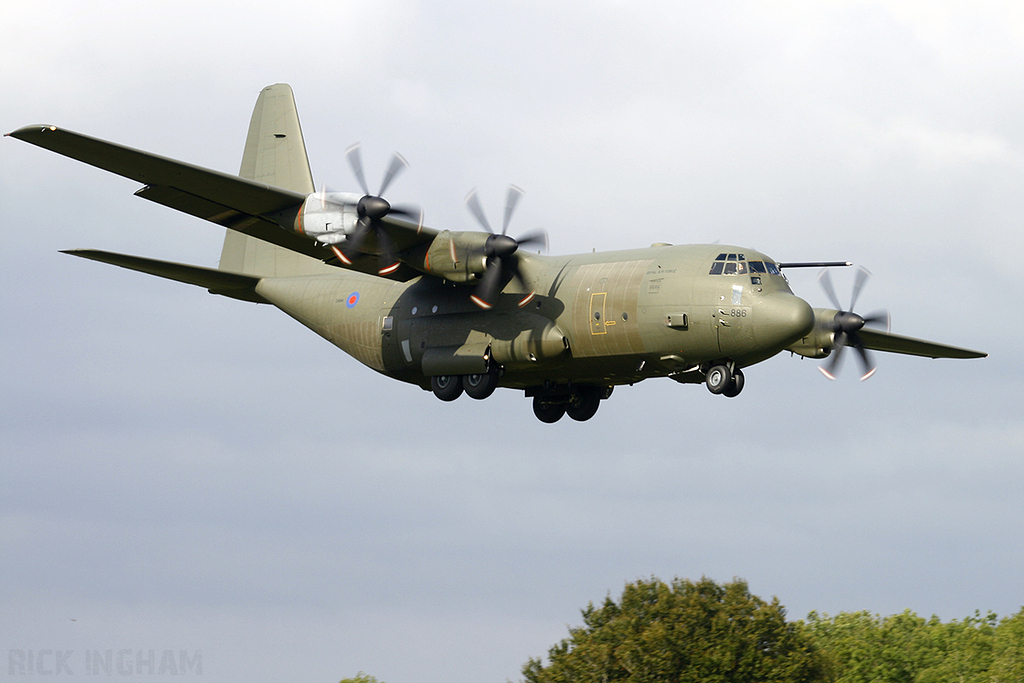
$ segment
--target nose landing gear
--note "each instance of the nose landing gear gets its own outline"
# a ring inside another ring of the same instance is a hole
[[[712,394],[720,394],[730,398],[737,397],[744,387],[744,376],[741,370],[731,362],[727,364],[720,363],[712,366],[706,371],[705,382],[708,389]]]

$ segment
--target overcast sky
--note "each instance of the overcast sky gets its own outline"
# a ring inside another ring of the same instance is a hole
[[[38,0],[6,6],[0,26],[0,129],[50,123],[224,171],[237,172],[251,110],[262,86],[287,81],[294,89],[316,183],[354,191],[343,150],[360,140],[371,186],[395,149],[412,164],[388,194],[393,201],[419,203],[433,228],[473,229],[462,199],[474,186],[495,218],[511,181],[526,191],[511,232],[546,227],[554,254],[715,240],[759,249],[779,260],[852,260],[874,272],[857,308],[892,312],[894,332],[987,351],[987,360],[941,361],[877,354],[879,373],[861,384],[851,362],[836,383],[823,379],[814,362],[782,355],[746,371],[746,391],[735,401],[662,379],[618,389],[590,423],[540,424],[521,393],[501,389],[489,401],[444,404],[425,392],[375,374],[274,309],[211,296],[204,290],[62,255],[60,249],[88,247],[214,266],[224,230],[132,196],[138,185],[10,138],[0,140],[0,325],[0,677],[9,676],[9,653],[70,649],[69,670],[84,676],[86,650],[200,651],[206,680],[331,682],[364,671],[390,683],[506,681],[580,622],[580,608],[642,577],[745,578],[756,595],[778,597],[793,619],[817,611],[915,612],[947,618],[1021,610],[1024,466],[1021,345],[1024,317],[1018,260],[1024,244],[1024,8],[1012,2],[516,2],[174,2]],[[790,273],[793,289],[815,306],[828,305],[812,271]],[[844,299],[854,277],[851,269],[833,274]]]

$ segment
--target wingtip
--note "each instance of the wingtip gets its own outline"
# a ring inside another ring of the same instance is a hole
[[[56,131],[59,129],[55,126],[50,124],[32,124],[20,128],[5,134],[4,137],[12,137],[18,139],[26,139],[34,134],[47,132],[48,131]]]

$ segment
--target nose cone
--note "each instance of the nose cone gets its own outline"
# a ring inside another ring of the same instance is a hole
[[[802,299],[789,293],[777,292],[765,297],[757,309],[758,319],[756,323],[758,332],[757,336],[759,344],[784,348],[810,333],[814,325],[814,312],[810,305]]]

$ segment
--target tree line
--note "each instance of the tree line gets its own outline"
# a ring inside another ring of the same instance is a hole
[[[704,577],[699,581],[676,579],[669,584],[654,578],[628,584],[618,602],[609,596],[598,607],[592,603],[582,611],[584,625],[570,628],[569,636],[550,649],[546,665],[538,657],[527,661],[522,670],[526,683],[684,682],[723,683],[769,682],[774,683],[1013,683],[1024,681],[1024,609],[1002,620],[992,613],[944,622],[934,616],[926,620],[910,611],[883,617],[865,611],[830,615],[813,612],[804,620],[788,621],[776,597],[769,603],[751,594],[744,580],[720,584]]]
[[[526,683],[1024,683],[1024,609],[1003,619],[992,613],[943,622],[936,616],[926,619],[908,610],[896,615],[881,616],[864,611],[831,615],[812,612],[805,620],[787,621],[785,609],[775,597],[769,603],[750,593],[747,583],[739,578],[721,585],[706,577],[696,582],[678,578],[669,583],[654,578],[628,583],[618,601],[609,596],[599,605],[590,604],[582,611],[583,625],[569,628],[569,636],[549,649],[546,665],[540,658],[532,658],[521,668]],[[341,683],[380,683],[374,677],[361,673]]]

